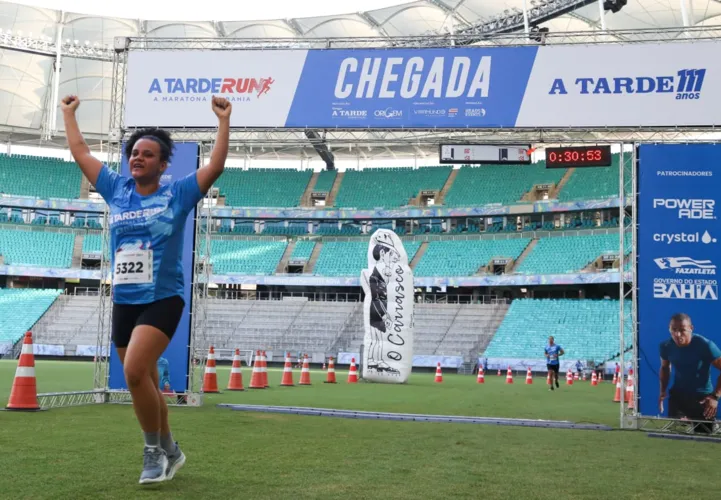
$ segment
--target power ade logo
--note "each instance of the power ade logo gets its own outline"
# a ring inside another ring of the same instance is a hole
[[[154,79],[151,84],[148,93],[155,96],[155,100],[204,100],[208,95],[221,94],[233,101],[250,101],[250,94],[258,98],[269,93],[275,81],[271,76],[264,78],[176,78]]]
[[[673,270],[677,274],[716,275],[716,266],[709,260],[696,260],[689,257],[661,257],[653,260],[659,268],[663,270]]]
[[[716,219],[714,212],[715,204],[715,200],[705,199],[659,199],[657,198],[653,200],[653,208],[663,208],[671,210],[676,210],[678,215],[678,219],[705,220],[711,220]]]
[[[654,76],[618,77],[608,78],[604,77],[594,78],[590,77],[582,78],[576,78],[574,82],[579,94],[583,95],[592,94],[649,94],[676,93],[676,100],[690,100],[699,99],[705,77],[706,69],[682,69],[674,76]],[[558,78],[553,81],[549,95],[568,94],[567,86],[562,78]]]
[[[428,63],[423,57],[415,56],[410,58],[398,57],[369,57],[363,58],[349,57],[342,60],[339,66],[334,96],[338,99],[346,99],[353,96],[357,99],[392,99],[398,97],[405,99],[422,98],[460,98],[487,97],[490,83],[491,56],[483,56],[476,62],[465,56],[448,57],[438,56]]]

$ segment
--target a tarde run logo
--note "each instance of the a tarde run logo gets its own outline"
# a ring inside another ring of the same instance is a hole
[[[156,101],[186,101],[205,100],[212,95],[222,95],[232,101],[250,101],[252,95],[257,99],[269,93],[275,81],[272,77],[252,78],[156,78],[151,82],[148,93]]]
[[[676,100],[694,100],[700,98],[705,77],[706,69],[681,69],[675,75],[653,76],[587,77],[581,77],[573,79],[554,78],[549,91],[549,95],[562,95],[574,92],[581,95],[616,94],[675,94]]]

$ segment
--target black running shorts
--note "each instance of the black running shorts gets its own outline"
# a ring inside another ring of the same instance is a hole
[[[552,371],[556,373],[558,373],[560,368],[560,365],[558,364],[547,364],[547,367],[548,371]]]
[[[674,391],[673,389],[669,392],[668,407],[668,414],[670,418],[676,418],[680,419],[685,418],[696,421],[706,421],[711,422],[715,419],[707,419],[704,415],[704,405],[700,403],[710,394],[705,394],[685,393],[681,391]],[[696,426],[696,432],[711,434],[713,428],[712,424],[700,424]]]
[[[148,325],[159,329],[171,340],[179,323],[185,304],[183,298],[179,296],[173,296],[146,304],[113,304],[112,323],[112,340],[117,348],[126,348],[130,341],[133,330],[137,325]]]

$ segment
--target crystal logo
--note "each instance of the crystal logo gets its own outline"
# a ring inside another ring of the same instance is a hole
[[[710,232],[705,231],[702,236],[699,232],[691,233],[654,233],[653,237],[653,241],[670,245],[676,243],[700,243],[708,244],[717,242],[717,238],[711,236]]]

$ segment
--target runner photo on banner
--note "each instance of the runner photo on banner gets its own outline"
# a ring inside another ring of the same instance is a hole
[[[189,345],[191,324],[190,315],[192,304],[191,292],[193,272],[193,257],[195,226],[195,216],[196,210],[192,210],[188,216],[183,237],[183,250],[182,263],[185,280],[184,298],[185,306],[179,323],[170,343],[162,355],[168,368],[162,389],[182,393],[187,391],[189,358]],[[199,149],[197,143],[176,143],[172,161],[161,178],[160,185],[168,185],[175,179],[180,179],[196,171],[198,167],[198,153]],[[112,345],[110,359],[109,389],[128,389],[123,372],[123,368],[114,345]],[[137,247],[122,249],[131,256],[134,250],[142,250],[151,243],[139,241]],[[123,155],[121,170],[121,175],[130,177],[127,160]],[[157,280],[157,276],[152,275],[153,264],[149,262],[142,266],[150,271],[149,279]],[[123,274],[113,273],[114,280],[123,279]]]
[[[721,222],[718,218],[719,201],[721,197],[720,145],[714,144],[644,145],[639,147],[638,279],[639,411],[644,415],[713,422],[717,417],[718,397],[721,393],[721,331],[718,326],[719,298],[718,282],[721,259]],[[697,431],[710,432],[711,424],[698,426]]]

